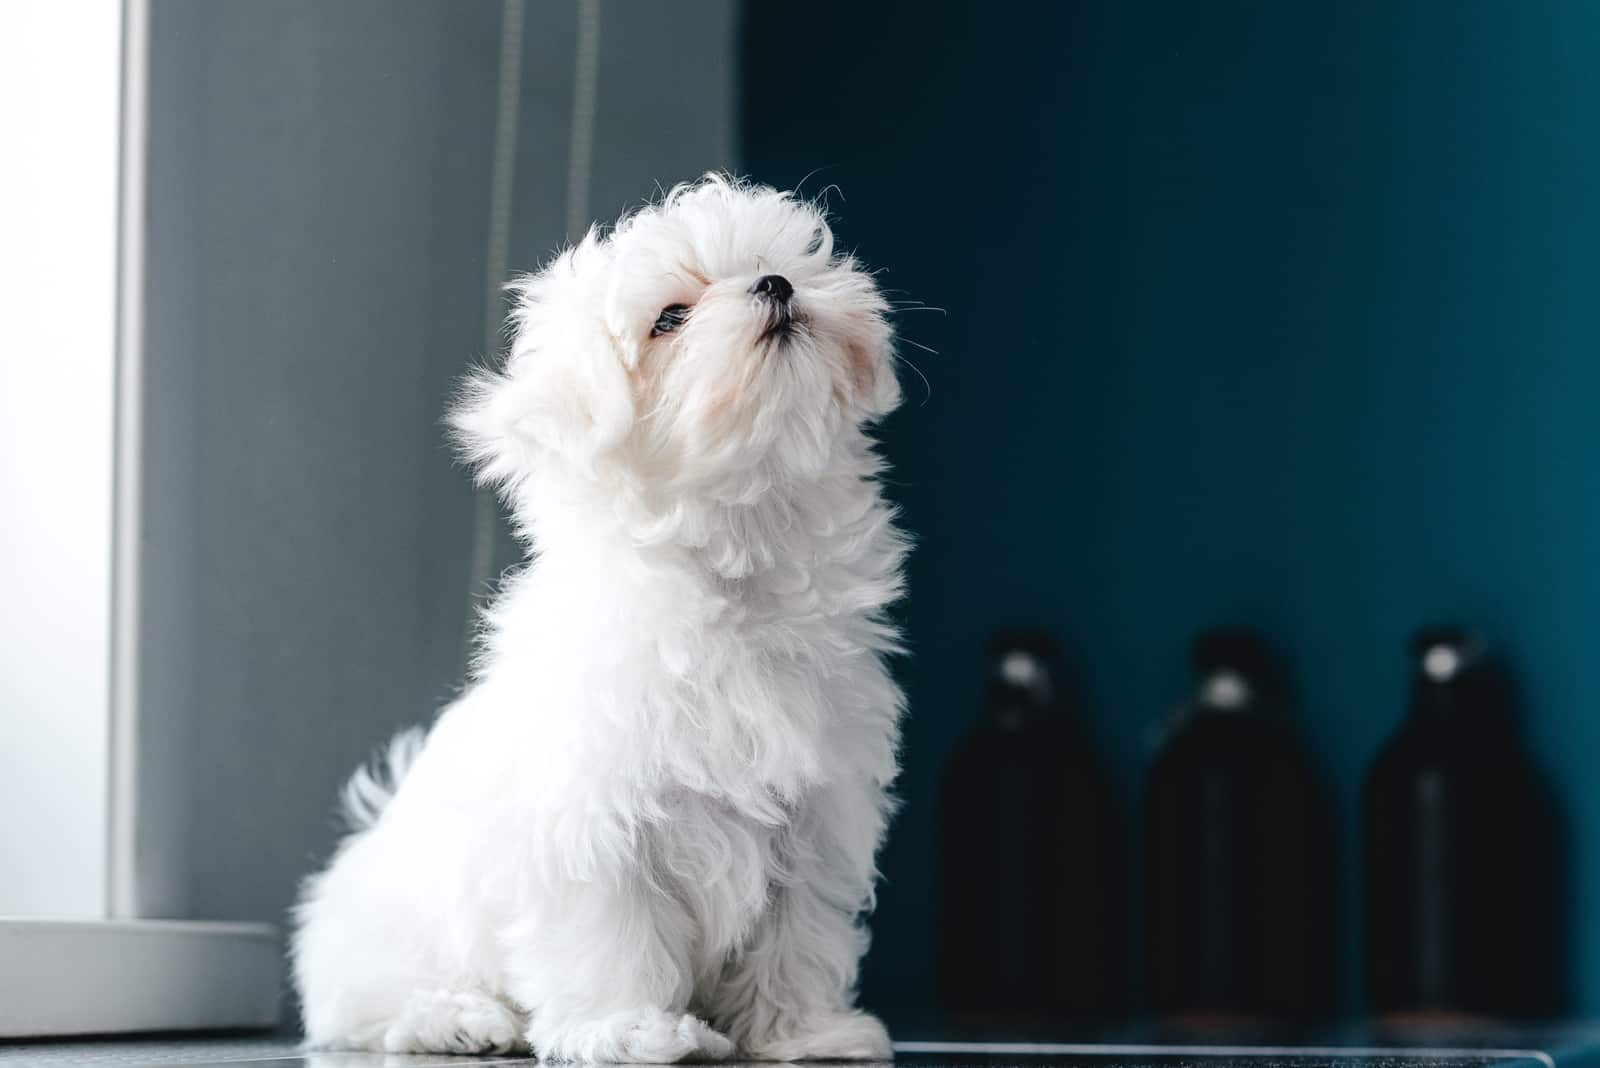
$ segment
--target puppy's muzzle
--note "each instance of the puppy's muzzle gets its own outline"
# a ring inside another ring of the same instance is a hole
[[[783,276],[769,273],[757,279],[750,289],[752,294],[779,305],[786,305],[791,301],[794,291],[792,284]]]
[[[787,338],[792,331],[795,318],[793,307],[794,288],[786,278],[780,275],[768,274],[758,278],[748,292],[767,307],[768,315],[768,324],[762,336],[763,341],[775,338]]]

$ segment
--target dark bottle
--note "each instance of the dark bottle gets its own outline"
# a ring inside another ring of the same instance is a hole
[[[1147,870],[1152,1003],[1159,1013],[1188,1020],[1306,1020],[1331,1013],[1336,989],[1336,932],[1335,845],[1330,808],[1312,770],[1280,715],[1285,689],[1261,638],[1246,630],[1215,630],[1199,633],[1191,648],[1197,689],[1161,749],[1149,774],[1146,799]]]
[[[1409,717],[1379,755],[1364,786],[1366,975],[1370,1009],[1384,1014],[1472,1014],[1525,1017],[1555,1014],[1563,1005],[1561,844],[1554,804],[1516,737],[1507,679],[1478,636],[1457,627],[1427,627],[1416,632],[1411,650],[1415,665]]]
[[[1058,695],[1055,647],[1049,636],[1036,630],[995,633],[989,644],[990,676],[980,721],[947,766],[940,796],[938,855],[938,992],[949,1023],[969,1027],[1038,1029],[1053,1022],[1102,1018],[1121,1006],[1124,937],[1119,912],[1122,895],[1121,868],[1115,847],[1119,834],[1110,788],[1075,719],[1063,709]]]

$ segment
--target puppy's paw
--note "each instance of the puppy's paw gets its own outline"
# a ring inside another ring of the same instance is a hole
[[[522,1017],[499,999],[481,991],[439,989],[413,992],[398,1016],[385,1031],[382,1038],[383,1050],[392,1053],[436,1053],[457,1054],[504,1053],[525,1048],[521,1042]]]
[[[544,1061],[663,1064],[687,1061],[701,1062],[722,1060],[731,1054],[734,1046],[727,1038],[693,1015],[682,1015],[652,1009],[613,1014],[602,1019],[554,1029],[535,1027],[528,1035],[529,1041]]]
[[[862,1012],[842,1012],[798,1021],[777,1030],[765,1037],[741,1045],[741,1053],[755,1060],[776,1061],[824,1060],[829,1061],[892,1061],[893,1054],[889,1036],[883,1024],[875,1017]]]

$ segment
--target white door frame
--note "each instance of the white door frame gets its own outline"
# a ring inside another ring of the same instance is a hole
[[[0,484],[10,515],[0,535],[0,598],[8,604],[0,628],[10,665],[0,677],[0,864],[0,1037],[275,1026],[282,960],[273,926],[145,919],[138,893],[138,552],[140,487],[148,1],[99,0],[89,4],[0,6],[0,126],[9,162],[0,177],[0,226],[9,236],[0,258],[0,427],[5,435]]]

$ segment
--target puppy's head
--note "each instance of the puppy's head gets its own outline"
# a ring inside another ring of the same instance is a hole
[[[582,242],[518,285],[514,345],[504,370],[474,376],[451,420],[484,481],[514,485],[552,473],[606,481],[619,474],[662,493],[715,486],[719,495],[826,473],[844,442],[899,403],[885,303],[871,277],[848,256],[834,254],[832,234],[820,210],[785,193],[712,175],[668,193],[663,200],[623,218],[608,235],[592,229]]]

